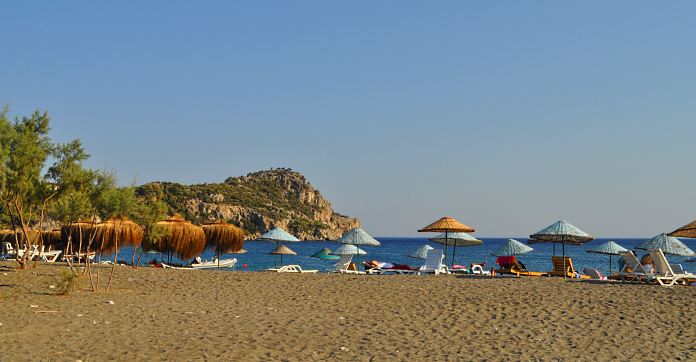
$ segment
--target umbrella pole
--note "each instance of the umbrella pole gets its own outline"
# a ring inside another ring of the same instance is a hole
[[[220,266],[220,252],[218,247],[217,250],[217,268],[219,272]]]
[[[609,275],[613,274],[612,273],[612,268],[611,270],[612,264],[612,256],[613,255],[609,254]]]
[[[447,253],[448,239],[448,230],[445,230],[445,258],[447,257]],[[447,264],[447,262],[445,259],[445,264]]]
[[[360,258],[360,252],[356,245],[354,244],[352,244],[356,247],[357,257],[356,268],[356,272],[359,272]]]
[[[562,237],[562,247],[563,261],[563,265],[564,279],[568,278],[567,277],[567,273],[565,255],[565,251],[563,239],[563,235]]]

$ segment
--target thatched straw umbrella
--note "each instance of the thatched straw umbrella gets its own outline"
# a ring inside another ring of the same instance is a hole
[[[217,255],[218,265],[219,270],[220,256],[221,253],[230,252],[237,252],[242,250],[244,239],[244,232],[236,226],[227,223],[222,220],[202,225],[206,240],[206,247],[214,249]]]
[[[242,248],[243,249],[235,250],[228,250],[224,252],[227,254],[244,254],[248,252],[247,250]]]
[[[118,247],[131,246],[135,249],[140,246],[143,240],[144,234],[142,227],[130,220],[124,217],[115,217],[96,225],[97,233],[97,239],[101,242],[100,253],[109,253],[115,251]]]
[[[15,231],[10,229],[4,229],[0,230],[0,242],[4,242],[13,243],[15,242]]]
[[[25,238],[24,233],[21,229],[17,230],[5,229],[0,231],[0,241],[14,243],[15,241],[15,234],[20,244],[21,243],[25,243]],[[39,240],[40,240],[41,232],[35,229],[28,229],[28,235],[32,242],[32,244]]]
[[[34,246],[46,246],[60,248],[62,244],[61,233],[59,229],[48,231],[43,230],[29,229],[28,234]],[[15,234],[20,244],[22,243],[26,244],[23,230],[18,230],[14,231],[9,229],[4,230],[0,230],[0,242],[7,242],[11,244],[15,244]]]
[[[80,253],[82,253],[82,244],[83,240],[86,240],[88,246],[90,241],[94,241],[96,238],[97,228],[97,224],[91,220],[79,220],[77,221],[61,227],[61,233],[62,243],[64,243],[64,248],[67,248],[73,241],[78,240],[78,260],[80,260]],[[71,247],[71,253],[75,249]],[[85,251],[85,258],[87,257],[87,253]],[[67,251],[64,255],[68,255]]]
[[[43,241],[43,244],[57,249],[61,249],[65,246],[62,238],[62,234],[60,229],[41,231],[41,237]]]
[[[96,239],[100,242],[99,251],[100,255],[106,253],[114,253],[113,263],[106,289],[107,292],[110,287],[115,268],[118,262],[118,250],[119,246],[133,246],[132,265],[135,261],[135,249],[140,246],[143,240],[144,234],[143,230],[141,226],[131,221],[125,217],[113,217],[96,225]]]
[[[447,253],[447,248],[449,241],[449,233],[454,232],[464,232],[466,233],[475,231],[475,229],[471,227],[461,223],[455,219],[451,217],[446,216],[439,219],[427,226],[423,228],[418,230],[418,232],[444,232],[445,258]],[[453,248],[452,259],[452,265],[454,264],[454,260],[456,248]]]
[[[286,246],[282,245],[278,245],[273,251],[269,252],[269,254],[278,255],[280,255],[280,263],[282,267],[282,263],[283,255],[296,255],[298,254]]]
[[[696,221],[695,221],[683,226],[667,235],[674,237],[692,238],[696,238]]]
[[[202,228],[194,225],[178,215],[175,215],[167,219],[156,223],[156,228],[163,228],[167,231],[156,240],[150,248],[165,253],[169,253],[169,258],[171,261],[171,255],[176,254],[180,259],[185,260],[190,259],[202,253],[206,245],[206,241],[205,234]]]

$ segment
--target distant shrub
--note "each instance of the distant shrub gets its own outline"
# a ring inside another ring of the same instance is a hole
[[[73,271],[69,269],[63,269],[60,274],[57,289],[57,294],[62,295],[66,295],[75,290],[77,281],[77,274]]]

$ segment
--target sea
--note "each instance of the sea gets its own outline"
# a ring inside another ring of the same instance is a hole
[[[409,237],[375,237],[382,244],[378,246],[359,246],[368,254],[360,257],[361,261],[375,260],[399,264],[405,264],[415,267],[422,266],[425,260],[412,258],[408,256],[424,245],[444,249],[444,246],[424,238]],[[608,273],[610,267],[608,255],[591,253],[587,251],[607,241],[611,240],[628,249],[634,250],[639,258],[648,252],[634,249],[649,238],[611,238],[613,239],[597,239],[579,246],[565,244],[565,255],[571,257],[575,269],[580,271],[585,267],[595,268],[604,273]],[[240,254],[223,254],[220,259],[235,258],[239,261],[234,267],[226,270],[245,271],[259,271],[280,265],[280,256],[267,254],[277,246],[273,242],[249,240],[243,244],[248,253]],[[335,262],[311,257],[311,255],[323,248],[335,249],[342,245],[334,242],[322,241],[304,241],[284,244],[298,255],[283,255],[282,265],[299,264],[305,269],[317,269],[321,271],[328,271],[332,269]],[[492,252],[506,242],[508,238],[481,238],[483,245],[456,248],[454,264],[467,265],[474,263],[485,263],[486,270],[496,266]],[[548,271],[552,270],[551,257],[554,253],[554,244],[547,243],[529,245],[535,250],[518,257],[530,271]],[[696,263],[685,263],[686,257],[667,255],[670,263],[681,263],[687,271],[696,271]],[[156,253],[144,253],[141,259],[141,265],[155,259],[164,261],[164,256]],[[131,260],[132,250],[127,248],[119,251],[118,260]],[[696,239],[685,239],[679,239],[692,249],[696,251]],[[448,246],[447,251],[446,264],[452,265],[452,247]],[[619,256],[613,256],[611,270],[617,272]],[[207,249],[201,257],[206,260],[211,259],[215,254]],[[555,247],[555,255],[562,255],[562,246],[558,243]],[[186,264],[191,260],[173,260],[177,263]],[[527,238],[514,238],[526,244]],[[104,256],[101,260],[106,260],[109,256]]]

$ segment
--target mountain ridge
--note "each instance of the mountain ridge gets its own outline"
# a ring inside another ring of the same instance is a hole
[[[336,240],[346,231],[354,227],[360,226],[360,220],[334,212],[330,202],[321,195],[320,191],[314,188],[302,174],[289,168],[273,168],[250,173],[244,176],[229,177],[221,183],[207,183],[187,185],[164,181],[152,182],[136,187],[136,193],[142,197],[154,197],[164,201],[169,207],[171,213],[178,213],[189,220],[199,223],[223,220],[243,228],[248,238],[254,238],[275,227],[281,227],[303,240]]]

